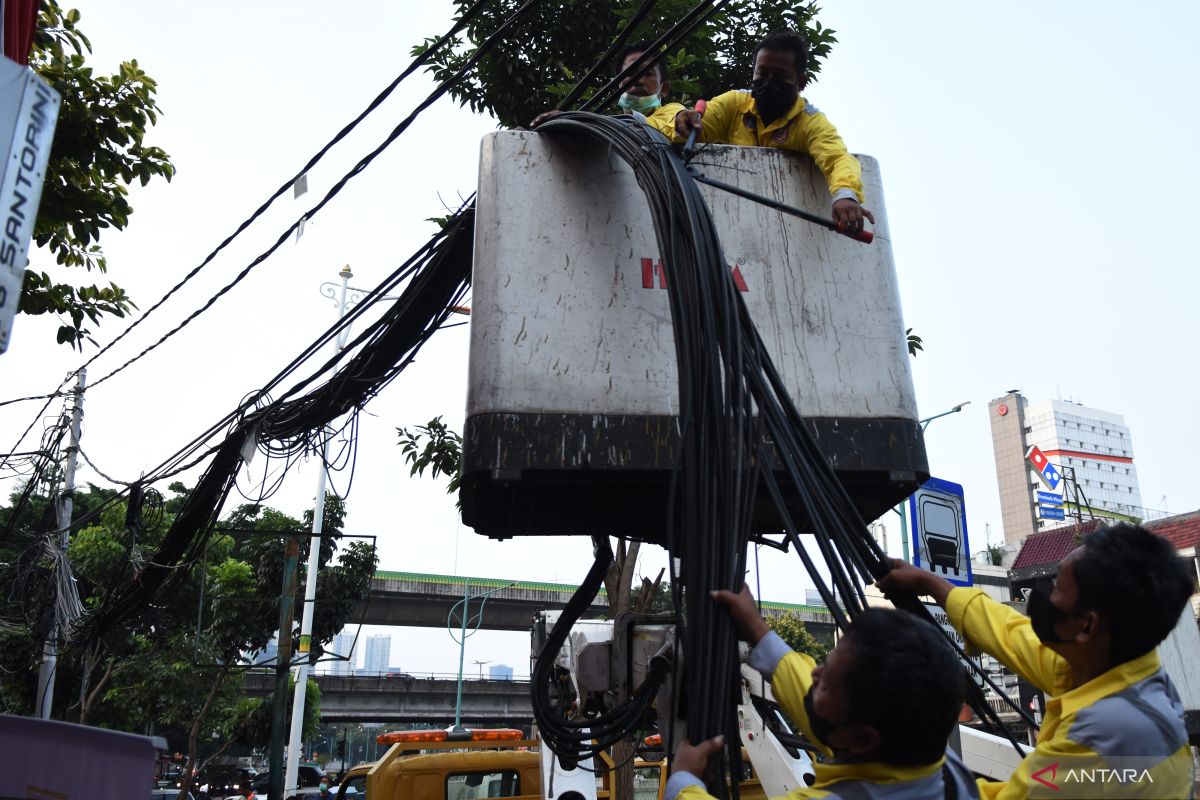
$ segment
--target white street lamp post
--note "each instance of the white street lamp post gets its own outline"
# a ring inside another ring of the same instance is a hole
[[[302,729],[306,697],[305,693],[309,669],[309,659],[322,537],[328,469],[330,439],[328,431],[323,431],[322,458],[318,476],[315,507],[311,531],[306,577],[305,600],[303,608],[299,647],[299,662],[296,667],[294,696],[285,773],[285,791],[297,789]],[[339,274],[341,280],[338,304],[338,321],[346,314],[348,281],[353,275],[347,264]],[[344,347],[348,332],[344,330],[338,334],[336,345],[339,351]],[[282,630],[279,635],[291,635]]]

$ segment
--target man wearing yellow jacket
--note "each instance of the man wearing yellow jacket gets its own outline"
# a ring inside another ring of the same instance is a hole
[[[618,99],[618,106],[625,112],[634,115],[669,139],[675,134],[675,117],[686,108],[680,103],[666,101],[670,93],[670,86],[666,63],[660,58],[644,66],[640,74],[629,77]],[[644,42],[634,42],[626,45],[619,51],[614,60],[618,74],[640,58],[648,47]],[[563,112],[547,110],[530,122],[530,127],[534,128],[543,121]]]
[[[1159,663],[1156,646],[1170,634],[1192,592],[1193,580],[1169,543],[1140,527],[1120,524],[1091,533],[1061,564],[1052,585],[1036,586],[1029,597],[1027,617],[971,588],[957,588],[943,579],[900,561],[878,585],[886,591],[897,587],[931,597],[946,609],[950,621],[969,644],[981,649],[1042,690],[1049,698],[1035,749],[1006,782],[979,781],[980,795],[988,800],[1033,797],[1078,798],[1107,797],[1188,798],[1193,796],[1192,764],[1180,697]]]
[[[807,655],[791,651],[775,633],[769,631],[746,587],[740,594],[717,592],[715,600],[727,606],[741,637],[754,647],[749,664],[770,679],[774,696],[807,739],[819,747],[826,759],[814,764],[814,785],[789,792],[788,799],[839,798],[843,800],[970,800],[978,796],[971,773],[945,745],[963,703],[963,667],[941,633],[931,625],[899,611],[872,608],[855,619],[821,667]],[[683,743],[676,754],[663,800],[699,800],[709,797],[700,779],[709,757],[721,748],[721,737],[695,745]]]
[[[824,175],[833,201],[832,215],[835,221],[845,226],[845,232],[852,236],[861,231],[864,216],[873,223],[874,216],[861,205],[865,200],[861,178],[861,165],[849,152],[833,124],[814,106],[799,95],[806,83],[809,54],[807,43],[801,35],[790,31],[771,33],[755,49],[752,89],[729,91],[709,100],[703,114],[682,109],[675,117],[675,142],[684,141],[693,129],[698,129],[701,141],[744,146],[773,147],[804,152],[811,156]]]

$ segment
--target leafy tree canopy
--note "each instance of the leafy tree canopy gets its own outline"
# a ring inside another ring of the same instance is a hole
[[[524,126],[537,114],[556,105],[606,50],[640,5],[640,0],[615,0],[607,3],[567,0],[537,5],[523,21],[511,28],[504,38],[451,93],[459,102],[475,111],[492,114],[506,127]],[[734,0],[667,54],[673,99],[689,102],[750,85],[755,44],[771,32],[786,28],[806,33],[810,46],[809,80],[815,79],[836,38],[833,30],[823,27],[817,19],[819,9],[814,2],[798,3],[785,0]],[[493,33],[522,5],[522,0],[503,0],[485,7],[467,26],[451,48],[442,49],[432,57],[429,68],[439,81],[449,77],[473,55],[477,46]],[[653,42],[695,6],[693,0],[660,0],[628,39]],[[608,66],[585,98],[616,72]],[[474,3],[470,0],[453,0],[459,16]],[[433,36],[414,48],[414,54],[422,53],[438,38]]]
[[[158,121],[157,84],[133,59],[121,63],[115,75],[99,75],[85,62],[92,45],[78,26],[80,12],[74,9],[64,12],[56,0],[42,0],[29,65],[61,95],[62,101],[34,233],[35,244],[49,251],[59,265],[106,273],[108,265],[99,241],[103,229],[125,229],[133,210],[128,201],[128,188],[135,180],[144,186],[157,176],[170,180],[175,170],[164,150],[144,143],[146,131]],[[107,285],[57,282],[44,270],[28,269],[18,310],[30,314],[56,314],[62,320],[56,340],[81,349],[84,340],[93,341],[88,325],[97,325],[105,315],[123,317],[136,307],[123,288],[110,281]]]
[[[809,632],[800,616],[792,611],[786,611],[782,614],[765,617],[769,628],[779,635],[784,642],[795,651],[806,653],[819,662],[828,654],[830,648],[820,642]]]

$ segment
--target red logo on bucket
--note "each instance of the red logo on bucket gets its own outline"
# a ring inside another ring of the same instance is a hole
[[[641,258],[642,274],[642,287],[646,289],[653,289],[655,285],[655,278],[657,276],[658,288],[667,289],[667,281],[665,267],[661,259],[655,261],[649,258]],[[748,287],[738,264],[733,264],[730,269],[735,286],[740,292],[748,292]]]
[[[1031,774],[1031,779],[1042,785],[1057,791],[1059,788],[1056,782],[1057,770],[1059,765],[1057,762],[1041,769]],[[1049,779],[1042,777],[1049,772],[1050,774]]]

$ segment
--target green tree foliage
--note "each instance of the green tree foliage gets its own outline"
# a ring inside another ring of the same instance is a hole
[[[457,493],[461,480],[461,462],[462,444],[461,435],[447,426],[440,415],[424,425],[417,425],[412,431],[402,427],[396,429],[399,437],[399,443],[406,463],[411,465],[410,476],[424,475],[425,469],[430,469],[433,478],[443,474],[452,478],[446,492]]]
[[[807,629],[799,614],[793,611],[786,611],[782,614],[765,617],[768,627],[777,634],[790,647],[795,651],[806,653],[819,662],[824,659],[830,649],[815,638]]]
[[[919,351],[923,351],[923,340],[921,336],[912,333],[913,328],[907,328],[906,333],[908,350],[910,357],[915,357]]]
[[[270,696],[257,698],[243,698],[228,717],[232,722],[229,732],[232,741],[243,746],[253,748],[264,748],[269,745],[272,723],[274,698]],[[320,725],[320,709],[321,693],[318,684],[310,678],[305,686],[305,708],[300,740],[309,740],[317,735]],[[292,700],[295,688],[295,677],[293,673],[289,678],[289,691],[285,701],[287,708],[287,715],[290,725]]]
[[[477,112],[493,114],[506,128],[526,125],[537,114],[556,105],[588,71],[630,19],[641,0],[616,0],[606,3],[571,0],[557,3],[541,3],[507,35],[451,93],[459,102]],[[768,33],[785,27],[806,33],[813,55],[809,68],[809,80],[815,79],[835,40],[834,31],[819,24],[817,4],[772,0],[734,0],[667,54],[673,98],[686,102],[750,85],[754,45]],[[476,48],[522,5],[522,0],[502,0],[481,10],[452,46],[435,53],[428,67],[439,81],[449,77],[473,55]],[[693,0],[661,0],[629,39],[652,42],[695,6]],[[607,68],[586,97],[614,74]],[[414,54],[424,52],[437,37],[428,38],[414,49]],[[453,0],[459,16],[473,0]]]
[[[174,748],[189,752],[189,772],[232,742],[259,746],[264,703],[244,697],[239,666],[247,654],[263,649],[277,630],[284,533],[308,533],[313,512],[300,520],[262,505],[245,505],[234,510],[222,523],[227,532],[213,534],[203,561],[193,567],[177,590],[118,630],[107,631],[87,649],[69,642],[60,650],[54,716],[117,729],[166,735]],[[0,566],[18,567],[6,574],[15,590],[4,594],[0,626],[0,705],[6,713],[30,714],[41,642],[50,626],[41,611],[50,582],[35,545],[53,526],[51,499],[35,493],[25,498],[18,491],[8,506],[0,509]],[[130,515],[115,491],[89,486],[75,495],[76,519],[86,523],[72,535],[69,552],[83,604],[90,609],[102,603],[115,584],[136,579],[147,555],[157,548],[186,496],[186,487],[176,482],[163,503],[143,505],[142,513]],[[373,547],[364,541],[341,539],[346,504],[339,497],[327,495],[314,630],[314,657],[350,619],[353,608],[367,595],[376,560]],[[320,710],[315,684],[307,689],[311,698],[305,726],[313,729]],[[297,595],[292,640],[296,642],[304,598]]]
[[[62,100],[34,234],[35,244],[48,250],[59,265],[106,273],[108,265],[99,241],[103,229],[124,230],[132,212],[127,187],[136,181],[143,185],[160,176],[170,180],[175,170],[163,149],[144,144],[145,135],[158,119],[155,82],[133,59],[120,64],[116,75],[99,75],[85,62],[92,44],[78,27],[80,12],[74,9],[64,12],[55,0],[42,0],[29,65],[61,95]],[[62,321],[56,339],[80,349],[85,339],[92,342],[88,326],[99,324],[105,315],[124,317],[135,305],[117,283],[86,285],[55,281],[46,271],[26,270],[19,311],[30,314],[56,314]]]

